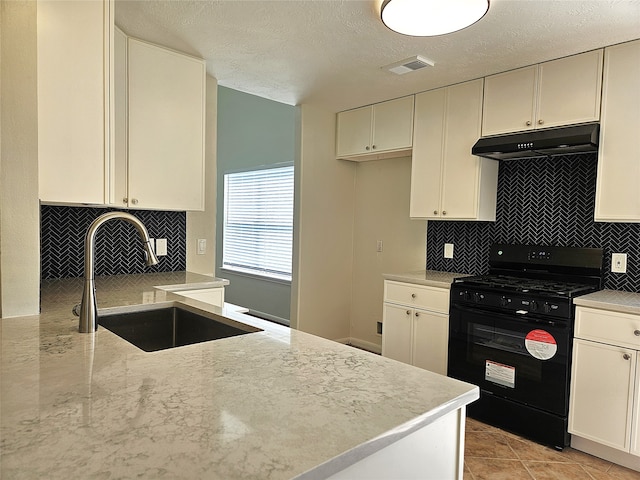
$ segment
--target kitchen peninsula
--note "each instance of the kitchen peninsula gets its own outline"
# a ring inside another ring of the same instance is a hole
[[[465,406],[479,397],[477,387],[347,346],[232,311],[224,310],[153,287],[181,284],[187,287],[217,286],[215,279],[181,272],[176,273],[101,277],[96,278],[98,306],[101,312],[180,304],[257,327],[264,331],[225,339],[148,353],[142,351],[102,327],[94,334],[78,334],[78,319],[71,314],[71,307],[81,299],[82,279],[43,281],[41,315],[1,320],[0,475],[3,479],[38,478],[222,478],[227,479],[346,478],[375,472],[380,479],[393,473],[406,477],[439,478],[448,471],[447,478],[461,478]]]

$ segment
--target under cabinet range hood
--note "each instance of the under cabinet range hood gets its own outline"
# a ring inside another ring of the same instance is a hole
[[[598,150],[599,123],[589,123],[570,126],[536,130],[511,134],[493,136],[480,138],[472,148],[472,154],[479,156],[496,160],[511,160],[550,156],[595,152]]]

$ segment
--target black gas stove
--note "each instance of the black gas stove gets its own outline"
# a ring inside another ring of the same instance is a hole
[[[558,448],[568,445],[567,421],[574,312],[573,298],[602,289],[603,249],[496,244],[491,247],[489,260],[490,272],[486,275],[458,278],[451,285],[448,375],[481,386],[481,397],[467,409],[470,416]]]

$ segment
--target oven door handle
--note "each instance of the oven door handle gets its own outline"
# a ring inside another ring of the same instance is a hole
[[[529,324],[531,323],[553,327],[561,328],[566,326],[564,322],[560,323],[552,320],[547,320],[529,316],[528,314],[522,314],[514,311],[512,315],[504,312],[498,312],[490,310],[475,308],[456,304],[452,304],[450,308],[451,312],[455,309],[464,313],[464,312],[475,315],[488,315],[492,318],[498,318],[505,321],[513,322],[517,322],[521,324]],[[486,322],[486,324],[490,324],[494,323],[492,319]]]

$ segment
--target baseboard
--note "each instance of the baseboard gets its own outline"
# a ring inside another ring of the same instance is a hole
[[[622,466],[632,469],[636,471],[640,471],[640,457],[635,456],[625,452],[597,443],[578,436],[572,435],[571,442],[571,447],[575,449],[609,461]]]
[[[377,354],[381,354],[381,346],[377,344],[365,341],[354,337],[350,337],[347,343],[354,346]]]

